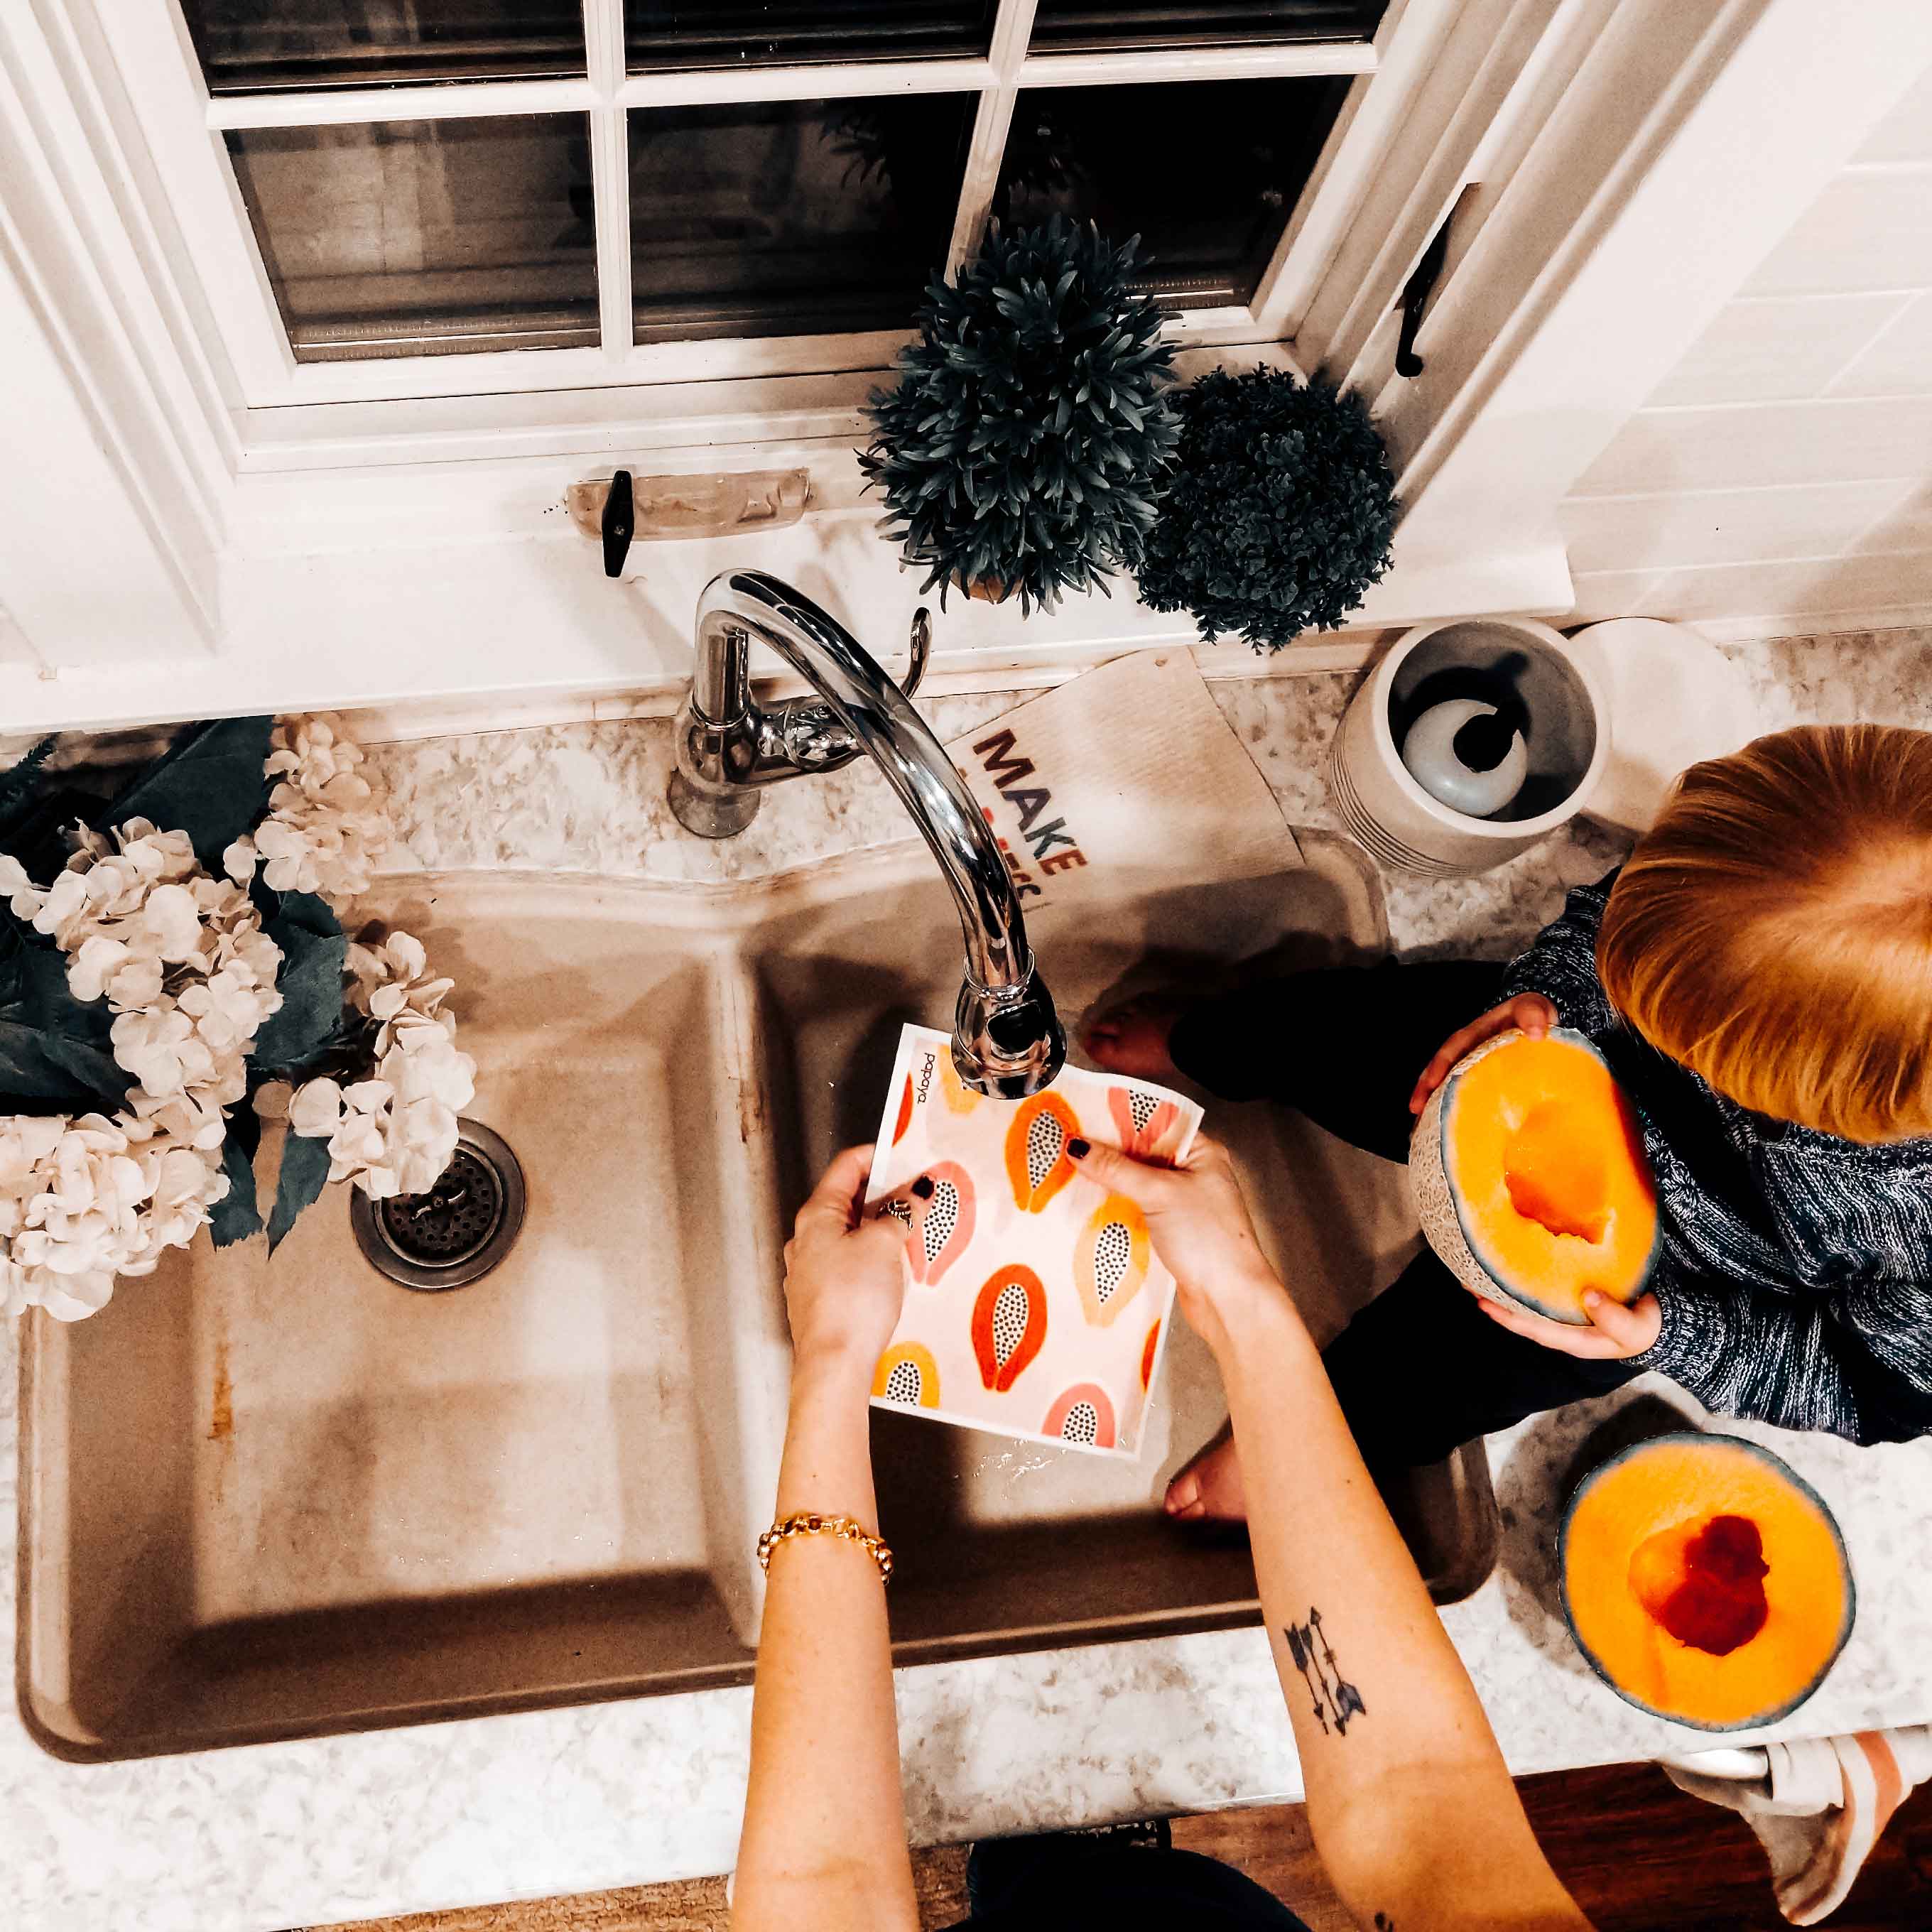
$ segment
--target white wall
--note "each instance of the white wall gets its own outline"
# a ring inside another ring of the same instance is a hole
[[[1932,74],[1929,72],[1757,269],[1577,484],[1561,514],[1583,617],[1636,614],[1690,620],[1758,633],[1923,620],[1932,610]]]

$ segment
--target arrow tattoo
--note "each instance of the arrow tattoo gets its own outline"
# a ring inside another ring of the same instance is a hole
[[[1311,1606],[1306,1622],[1288,1625],[1282,1631],[1293,1662],[1302,1676],[1310,1696],[1312,1710],[1325,1735],[1332,1728],[1337,1736],[1346,1736],[1350,1719],[1358,1714],[1366,1714],[1366,1706],[1358,1689],[1340,1676],[1335,1654],[1323,1630],[1319,1608]]]

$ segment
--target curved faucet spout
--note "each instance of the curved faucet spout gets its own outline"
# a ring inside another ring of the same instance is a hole
[[[757,812],[762,786],[809,772],[834,769],[862,751],[878,764],[934,855],[958,909],[967,966],[956,1012],[952,1056],[962,1078],[976,1090],[1014,1099],[1032,1094],[1052,1081],[1064,1061],[1065,1039],[1053,1002],[1034,964],[1017,894],[998,844],[952,762],[899,688],[842,626],[811,600],[768,573],[740,569],[715,577],[700,596],[693,686],[679,716],[671,808],[686,829],[714,838],[742,832]],[[811,685],[820,697],[765,712],[750,694],[748,655],[753,637],[768,644]]]

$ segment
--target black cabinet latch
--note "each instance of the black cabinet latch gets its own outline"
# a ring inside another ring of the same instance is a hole
[[[1425,307],[1443,268],[1454,210],[1432,236],[1402,288],[1399,303],[1402,316],[1394,362],[1396,374],[1410,380],[1423,372],[1426,362],[1414,353],[1414,344]]]
[[[632,473],[627,470],[617,470],[612,478],[600,520],[604,565],[607,578],[620,577],[634,532],[634,509]]]

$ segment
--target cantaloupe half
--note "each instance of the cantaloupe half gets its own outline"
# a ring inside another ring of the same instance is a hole
[[[1513,1029],[1483,1043],[1456,1064],[1424,1107],[1412,1136],[1409,1172],[1424,1235],[1462,1284],[1493,1300],[1517,1302],[1561,1322],[1587,1323],[1582,1297],[1592,1288],[1626,1304],[1640,1294],[1653,1268],[1658,1240],[1654,1189],[1636,1117],[1601,1057],[1584,1035],[1560,1028],[1536,1040]]]
[[[1822,1682],[1851,1632],[1856,1598],[1844,1544],[1830,1512],[1816,1493],[1777,1456],[1742,1438],[1685,1432],[1654,1438],[1623,1453],[1586,1478],[1570,1499],[1562,1530],[1560,1559],[1564,1610],[1573,1634],[1591,1667],[1624,1699],[1653,1714],[1705,1730],[1731,1730],[1773,1723],[1797,1708]]]

